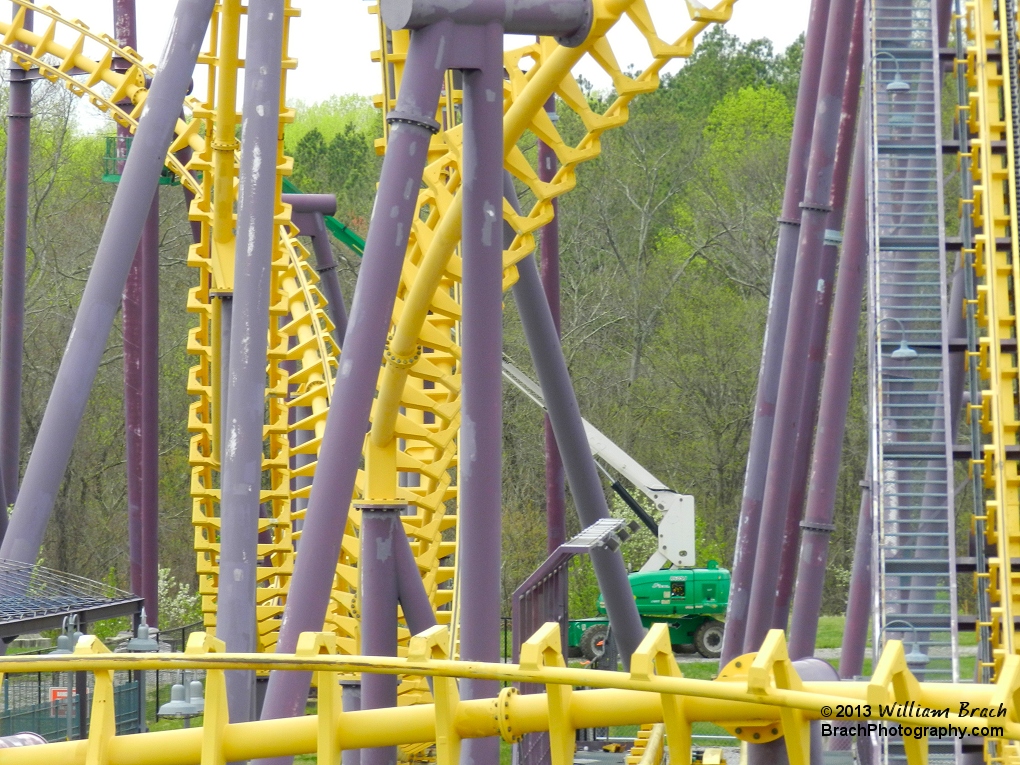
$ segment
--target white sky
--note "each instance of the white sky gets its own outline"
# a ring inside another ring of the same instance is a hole
[[[298,58],[299,68],[288,76],[288,99],[315,103],[332,95],[354,92],[369,96],[380,91],[379,67],[370,60],[370,52],[378,46],[377,19],[366,12],[368,3],[361,0],[299,0],[302,16],[292,21],[291,54]],[[733,19],[726,25],[729,31],[744,40],[767,37],[772,40],[777,51],[785,48],[804,30],[807,21],[809,0],[741,0],[734,5]],[[140,53],[149,61],[159,61],[176,2],[172,0],[137,0]],[[83,20],[93,31],[113,33],[112,0],[48,0],[62,15]],[[690,24],[684,0],[646,0],[662,38],[671,41]],[[641,69],[651,59],[643,40],[626,21],[610,35],[619,63],[625,67],[630,63]],[[587,57],[576,70],[599,87],[608,86],[608,77]],[[675,62],[669,72],[680,67]]]

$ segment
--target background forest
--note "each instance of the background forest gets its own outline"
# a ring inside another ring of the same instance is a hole
[[[694,56],[656,92],[634,101],[627,126],[603,135],[601,159],[580,167],[577,188],[559,201],[562,259],[562,325],[565,351],[584,415],[671,487],[696,496],[700,564],[712,558],[729,567],[736,530],[801,56],[799,44],[778,55],[767,40],[742,43],[718,26],[703,38]],[[76,100],[60,88],[35,87],[22,465],[27,460],[115,188],[101,181],[106,138],[79,130]],[[47,566],[127,586],[128,568],[121,340],[119,326],[111,338],[47,535],[43,559]],[[185,296],[196,275],[185,263],[190,236],[181,189],[161,186],[160,565],[185,584],[194,580],[188,457],[187,332],[195,322],[185,310]],[[295,161],[294,183],[304,191],[336,193],[339,218],[365,235],[380,164],[373,145],[382,120],[367,98],[347,96],[299,107],[286,141]],[[503,594],[508,595],[545,555],[542,413],[508,385],[505,389]],[[843,610],[865,451],[863,364],[859,366],[844,453],[825,602],[828,614]],[[531,364],[511,299],[506,300],[506,353],[527,370]],[[575,572],[574,615],[588,615],[596,601],[593,578],[582,564]],[[348,302],[356,279],[359,259],[336,242]],[[635,565],[647,556],[651,539],[643,530],[625,551]],[[573,114],[562,108],[560,130],[577,139],[582,129]],[[581,82],[596,109],[614,98]],[[524,137],[521,148],[534,153],[534,137]],[[0,112],[6,113],[6,88],[0,90]]]

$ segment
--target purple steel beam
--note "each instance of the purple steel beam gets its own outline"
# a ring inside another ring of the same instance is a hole
[[[220,569],[217,611],[217,633],[231,652],[256,652],[258,641],[256,618],[257,557],[262,462],[271,268],[279,233],[274,220],[278,190],[276,167],[280,98],[280,70],[283,48],[284,0],[250,0],[248,8],[246,71],[242,122],[233,308],[230,341],[226,429],[222,431]],[[255,715],[255,672],[236,671],[226,673],[231,722],[250,721]]]
[[[501,661],[501,524],[502,442],[503,114],[502,99],[496,96],[503,87],[503,29],[497,20],[477,29],[479,49],[486,53],[480,68],[466,70],[463,77],[462,232],[462,384],[458,537],[460,656],[464,661]],[[499,742],[497,738],[466,740],[462,743],[461,763],[487,765],[499,764]],[[465,700],[498,696],[500,683],[490,680],[465,679],[461,681],[461,695]]]
[[[152,624],[158,625],[158,615],[159,453],[159,251],[159,193],[157,188],[143,231],[139,252],[144,253],[141,275],[142,299],[141,334],[142,338],[141,389],[141,586],[147,615]]]
[[[0,338],[0,471],[1,505],[0,532],[6,529],[6,507],[16,500],[19,482],[21,402],[27,242],[32,82],[22,68],[12,62],[9,75],[8,131],[7,136],[3,268]],[[32,29],[35,12],[26,11],[25,28]],[[21,6],[13,5],[13,15],[17,14]]]
[[[547,413],[544,417],[544,428],[547,528],[547,553],[551,555],[566,539],[566,508],[564,467],[550,419]],[[561,334],[558,202],[554,199],[552,203],[554,215],[552,220],[543,227],[541,234],[541,260],[540,271],[542,284],[557,334]],[[540,180],[547,183],[552,181],[557,171],[557,156],[550,146],[540,141],[538,147],[538,171]],[[551,118],[556,118],[556,97],[551,95],[544,108]]]
[[[811,320],[811,329],[807,361],[803,371],[803,392],[798,420],[800,424],[792,459],[793,472],[787,508],[776,601],[771,627],[786,630],[796,574],[800,529],[806,494],[828,333],[833,284],[838,254],[838,242],[828,236],[828,231],[838,232],[842,228],[848,181],[855,150],[854,130],[858,122],[858,105],[860,98],[864,45],[864,17],[863,0],[855,0],[840,119],[836,144],[831,189],[831,210],[827,217],[825,235],[821,253],[821,265]]]
[[[367,656],[397,656],[397,617],[398,591],[395,549],[399,537],[406,537],[400,524],[398,510],[405,506],[358,504],[362,512],[359,584],[359,599],[361,604],[360,633],[360,653]],[[361,709],[395,707],[397,702],[397,676],[363,672],[361,682]],[[361,765],[396,765],[397,755],[395,746],[361,750]]]
[[[851,392],[851,384],[868,260],[865,189],[868,130],[863,123],[858,131],[854,156],[851,194],[845,229],[847,234],[839,270],[818,420],[817,437],[812,461],[811,476],[802,534],[789,647],[791,658],[813,657],[826,571],[829,541],[833,520],[843,441]]]
[[[811,320],[820,271],[824,234],[830,207],[836,146],[851,38],[845,31],[852,26],[854,0],[832,0],[827,26],[825,47],[819,81],[818,98],[802,207],[802,221],[784,346],[780,381],[755,560],[749,610],[744,639],[744,651],[757,650],[770,628],[774,609],[787,507],[791,493],[792,467],[790,463],[790,446],[807,423],[798,420],[803,392],[803,370],[810,338]]]
[[[319,469],[313,484],[300,545],[276,651],[293,652],[300,632],[321,630],[325,615],[361,453],[407,243],[417,201],[414,191],[420,184],[430,138],[439,126],[434,121],[445,70],[435,65],[453,38],[452,24],[440,24],[411,34],[404,77],[395,112],[387,116],[392,125],[375,204],[376,212],[369,233],[351,309],[349,330],[319,453]],[[302,714],[311,679],[310,673],[271,672],[262,716],[263,720]]]
[[[830,0],[812,0],[807,28],[797,100],[777,247],[748,457],[732,570],[731,592],[727,610],[725,637],[720,661],[722,665],[743,652],[744,641],[761,515],[783,356],[783,344],[787,328],[801,214],[799,204],[802,200],[817,99],[818,79],[823,53]]]
[[[37,560],[45,529],[67,466],[73,444],[121,299],[121,295],[158,182],[180,109],[188,89],[215,0],[178,0],[167,46],[149,92],[145,114],[141,120],[115,196],[25,474],[25,478],[0,550],[0,557],[32,564]]]

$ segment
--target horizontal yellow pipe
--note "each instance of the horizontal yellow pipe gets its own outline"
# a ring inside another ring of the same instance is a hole
[[[345,749],[433,742],[436,738],[434,705],[420,705],[343,713],[338,722],[338,737]],[[316,752],[318,717],[309,716],[227,725],[223,738],[223,753],[228,761]],[[574,692],[570,698],[569,720],[573,728],[627,725],[662,721],[661,700],[657,693],[614,689]],[[186,765],[199,761],[203,728],[117,736],[110,744],[108,765]],[[685,705],[685,716],[690,722],[703,721],[764,724],[779,721],[780,707],[746,700],[736,702],[723,698],[702,698],[696,703]],[[1,765],[47,765],[58,762],[76,765],[85,761],[87,742],[80,741],[0,751]],[[497,736],[500,732],[493,698],[460,702],[454,724],[461,739]],[[514,695],[509,706],[510,727],[518,734],[549,729],[548,701],[546,694]],[[820,695],[811,690],[803,692],[775,691],[775,695],[791,700],[808,696],[820,706],[845,700],[848,694]],[[710,687],[727,696],[749,696],[742,684],[689,680],[684,681]],[[808,683],[829,688],[836,684],[840,691],[864,689],[865,683]],[[945,695],[928,685],[922,687],[923,695]],[[983,686],[985,702],[990,698],[995,686]],[[967,718],[966,724],[981,725],[987,721]],[[987,724],[1000,724],[1005,721],[988,720]],[[237,663],[233,658],[219,665]],[[937,724],[949,724],[952,720],[940,720]],[[589,676],[603,673],[581,671]]]

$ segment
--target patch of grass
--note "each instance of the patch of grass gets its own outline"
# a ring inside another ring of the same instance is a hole
[[[719,672],[718,661],[708,660],[701,662],[685,662],[679,666],[685,678],[710,680]]]
[[[840,648],[842,641],[845,622],[845,616],[822,616],[819,620],[816,642],[816,648]]]

